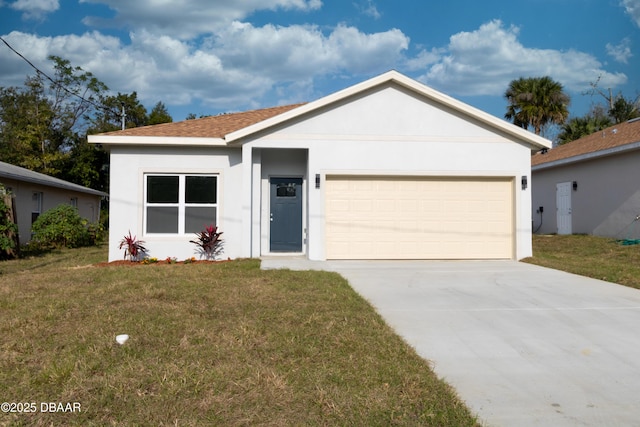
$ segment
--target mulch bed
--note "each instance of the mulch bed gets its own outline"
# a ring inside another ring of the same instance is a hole
[[[192,264],[214,264],[228,262],[232,260],[230,258],[226,260],[195,260],[184,262],[186,261],[175,261],[169,262],[165,260],[159,260],[154,262],[132,261],[126,260],[122,260],[107,262],[102,262],[93,265],[97,267],[120,266],[132,266],[130,267],[139,266],[161,265]]]

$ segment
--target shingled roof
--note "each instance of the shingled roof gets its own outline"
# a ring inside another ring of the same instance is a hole
[[[305,104],[294,104],[292,105],[281,106],[236,113],[230,113],[171,123],[167,123],[134,128],[100,134],[101,135],[126,136],[177,137],[190,137],[221,138],[230,133],[257,123],[291,110]]]
[[[591,158],[596,157],[601,154],[609,153],[618,149],[632,148],[630,144],[640,144],[640,119],[635,119],[627,122],[620,123],[577,140],[552,148],[547,151],[543,150],[533,155],[531,159],[532,167],[540,167],[551,166],[551,164],[567,163],[585,158]]]

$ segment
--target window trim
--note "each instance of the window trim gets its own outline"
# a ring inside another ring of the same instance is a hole
[[[186,209],[189,207],[210,207],[215,208],[216,212],[215,224],[219,225],[220,211],[220,193],[221,173],[208,171],[206,172],[162,172],[144,171],[142,174],[142,194],[143,198],[142,209],[142,223],[143,235],[153,237],[177,237],[190,236],[194,234],[193,232],[185,232],[186,218]],[[147,198],[148,192],[148,183],[147,178],[150,176],[177,176],[179,181],[178,190],[178,203],[149,203]],[[186,176],[195,176],[212,177],[216,178],[216,203],[186,203]],[[149,206],[158,207],[178,207],[178,233],[169,233],[147,232],[148,221],[147,210]]]
[[[31,221],[31,226],[43,212],[44,200],[44,192],[40,191],[32,191],[32,198]]]

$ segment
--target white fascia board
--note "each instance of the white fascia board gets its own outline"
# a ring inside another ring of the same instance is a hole
[[[125,145],[170,146],[226,146],[227,144],[225,140],[221,138],[187,137],[174,137],[152,136],[124,136],[102,135],[88,135],[88,143],[99,144],[110,146],[117,145]]]
[[[505,121],[426,86],[396,71],[392,70],[376,77],[342,90],[269,119],[228,134],[225,139],[230,144],[252,134],[287,121],[372,88],[388,82],[393,82],[466,115],[528,143],[533,151],[552,147],[551,141]]]
[[[532,166],[532,171],[537,171],[584,161],[617,154],[622,154],[629,151],[640,149],[640,142],[633,143],[607,149],[575,156]]]

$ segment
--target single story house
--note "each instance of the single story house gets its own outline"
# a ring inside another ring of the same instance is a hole
[[[217,224],[225,241],[223,257],[257,257],[282,254],[305,256],[312,260],[343,259],[518,259],[531,255],[530,153],[552,145],[549,141],[434,90],[395,71],[391,71],[309,103],[277,107],[131,129],[89,136],[89,142],[100,144],[110,150],[110,260],[122,259],[124,254],[117,244],[129,231],[146,242],[149,257],[195,257],[197,247],[188,241],[208,224]]]
[[[101,199],[108,196],[108,194],[43,174],[0,161],[0,183],[13,195],[14,199],[20,244],[27,244],[31,239],[31,226],[40,214],[61,204],[69,204],[77,208],[80,216],[93,223],[99,221]]]
[[[532,210],[534,222],[533,227],[536,233],[585,234],[624,239],[640,239],[640,223],[637,219],[640,214],[640,119],[634,119],[611,127],[563,145],[547,150],[543,150],[532,156]]]

